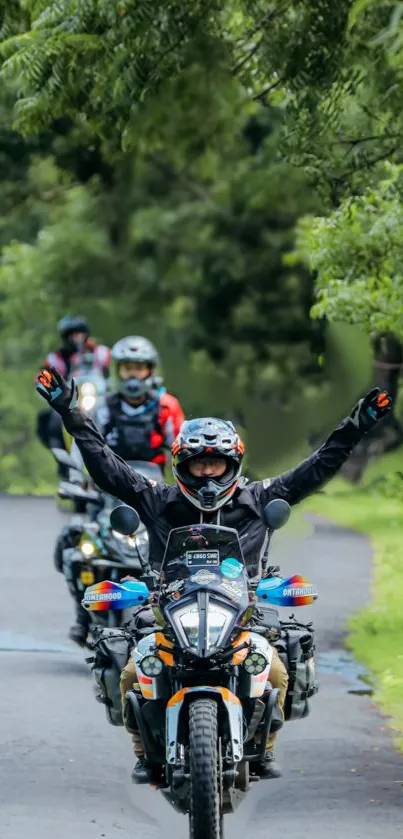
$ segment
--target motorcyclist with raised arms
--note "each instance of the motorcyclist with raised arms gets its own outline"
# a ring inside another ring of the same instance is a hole
[[[225,526],[236,528],[239,534],[249,575],[254,576],[259,573],[259,566],[267,541],[267,528],[264,518],[265,505],[274,498],[283,498],[292,506],[320,488],[335,475],[360,439],[391,409],[391,398],[376,387],[358,402],[350,416],[343,420],[319,449],[296,467],[275,478],[249,482],[242,475],[243,445],[232,423],[213,418],[194,419],[184,423],[172,447],[173,469],[176,485],[160,484],[155,485],[135,472],[112,452],[91,419],[75,407],[75,387],[66,384],[57,372],[41,371],[37,379],[37,390],[60,414],[67,429],[77,442],[88,470],[98,486],[135,508],[149,531],[151,561],[155,568],[160,568],[169,532],[172,528],[194,524],[196,519],[207,522],[218,521]],[[275,650],[269,676],[272,686],[280,689],[279,702],[282,713],[287,688],[288,676]],[[144,758],[139,736],[133,735],[133,744],[138,760],[131,776],[136,783],[149,783],[152,771]],[[281,772],[274,759],[274,736],[269,735],[266,756],[258,770],[261,777],[277,777]],[[137,680],[134,665],[131,660],[121,674],[122,703],[125,710],[125,694]]]
[[[113,452],[125,460],[145,461],[155,463],[164,471],[167,459],[167,451],[171,446],[184,419],[184,415],[179,401],[165,390],[158,375],[159,356],[155,346],[147,339],[141,336],[129,336],[119,340],[111,349],[111,392],[107,394],[104,403],[95,411],[94,420]],[[80,645],[85,645],[91,616],[81,606],[82,593],[72,580],[69,587],[76,604],[76,623],[70,628],[69,637]],[[58,570],[62,570],[63,548],[72,546],[79,537],[79,525],[71,524],[64,528],[58,538],[55,549],[55,563]],[[75,443],[70,454],[75,457]]]
[[[101,371],[105,378],[109,377],[110,350],[106,345],[97,344],[90,334],[90,330],[87,319],[82,315],[73,316],[67,315],[60,320],[57,326],[61,341],[61,345],[58,350],[50,352],[45,359],[44,366],[48,369],[55,368],[64,378],[69,379],[73,370],[79,366],[84,355],[92,355],[92,365]],[[38,414],[37,423],[37,434],[40,440],[46,448],[65,447],[60,418],[53,412],[45,409]],[[59,466],[60,477],[66,477],[66,467]]]

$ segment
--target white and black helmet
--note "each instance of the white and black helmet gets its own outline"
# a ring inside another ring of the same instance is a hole
[[[154,345],[147,338],[140,336],[129,336],[119,340],[112,348],[111,352],[112,364],[112,377],[113,385],[120,394],[126,397],[136,399],[148,395],[152,395],[158,387],[161,382],[160,378],[156,376],[155,371],[159,364],[159,355]],[[126,380],[121,379],[119,375],[119,365],[124,362],[140,362],[147,363],[150,368],[150,375],[145,379],[141,380],[134,377]]]

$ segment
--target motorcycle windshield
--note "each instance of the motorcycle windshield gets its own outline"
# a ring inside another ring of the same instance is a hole
[[[79,391],[83,388],[89,390],[93,391],[97,394],[104,394],[106,390],[107,384],[105,378],[96,371],[92,370],[87,372],[80,370],[73,376]]]
[[[220,647],[227,644],[230,634],[249,606],[247,575],[238,534],[234,529],[202,524],[197,526],[178,528],[170,533],[161,569],[162,597],[160,601],[166,616],[182,646],[189,649],[195,654],[202,657],[210,656]]]
[[[161,568],[161,583],[169,588],[173,587],[177,581],[185,581],[198,587],[212,588],[218,590],[224,595],[240,599],[247,596],[247,575],[242,551],[237,531],[231,528],[220,527],[215,525],[200,524],[196,526],[178,528],[170,532]]]

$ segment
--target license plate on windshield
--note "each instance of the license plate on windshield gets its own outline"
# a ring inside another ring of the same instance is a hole
[[[220,562],[219,554],[219,550],[212,550],[208,551],[204,550],[191,550],[186,552],[186,560],[188,567],[219,566]]]

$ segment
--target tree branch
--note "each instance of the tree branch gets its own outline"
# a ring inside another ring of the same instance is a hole
[[[359,138],[348,138],[336,140],[329,144],[330,147],[341,145],[345,145],[356,146],[362,143],[371,142],[377,140],[381,140],[381,141],[401,138],[403,134],[399,133],[394,134],[375,135]]]
[[[381,162],[396,153],[400,148],[400,143],[399,143],[376,157],[370,160],[366,159],[362,164],[356,166],[345,172],[339,177],[334,179],[334,183],[337,184],[337,183],[341,184],[348,178],[355,174],[356,172],[361,171],[372,167],[378,163]]]
[[[278,79],[277,81],[269,85],[260,92],[252,97],[254,101],[263,101],[271,91],[275,89],[281,84],[282,80]]]
[[[247,54],[240,59],[234,66],[232,69],[232,73],[235,74],[250,60],[257,51],[261,45],[263,40],[263,36],[258,42],[254,44]]]
[[[269,23],[277,16],[283,13],[288,7],[292,5],[291,0],[286,0],[282,4],[278,4],[275,8],[270,11],[266,12],[260,20],[240,39],[238,39],[238,42],[244,42],[250,39],[255,34],[263,28]]]

